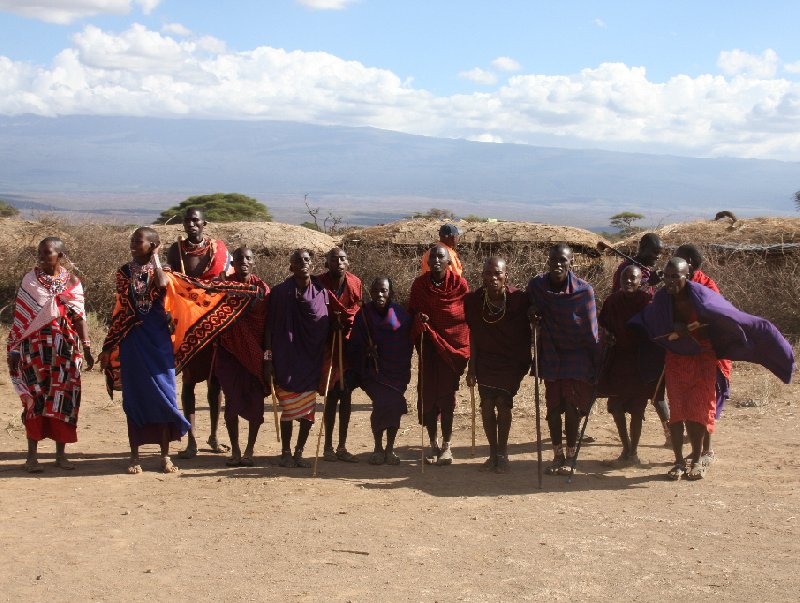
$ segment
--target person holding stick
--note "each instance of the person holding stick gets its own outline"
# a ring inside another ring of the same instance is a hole
[[[451,442],[456,396],[460,378],[466,367],[470,352],[469,333],[464,314],[464,298],[469,290],[466,280],[449,269],[450,257],[446,245],[436,244],[429,254],[429,272],[417,277],[412,284],[409,301],[409,312],[414,318],[412,333],[419,354],[422,347],[420,370],[422,381],[421,399],[418,403],[419,421],[427,428],[432,453],[425,459],[429,464],[450,465],[453,460]],[[443,441],[440,449],[437,434],[437,420],[440,416]]]
[[[279,463],[281,467],[311,467],[310,463],[303,459],[302,454],[315,418],[316,398],[323,376],[323,356],[330,329],[328,310],[329,298],[327,290],[317,277],[312,276],[312,258],[308,249],[297,249],[290,255],[290,270],[292,275],[271,290],[266,349],[271,351],[271,359],[265,360],[265,370],[271,370],[276,393],[281,409],[281,433],[282,451]],[[299,422],[299,431],[293,455],[291,444],[294,420]]]
[[[580,417],[588,414],[594,401],[594,390],[599,361],[599,343],[595,295],[592,285],[576,276],[572,270],[573,251],[566,243],[557,243],[548,252],[548,271],[531,279],[526,291],[530,305],[529,315],[533,328],[540,327],[537,354],[540,373],[545,382],[546,419],[548,423],[554,454],[553,463],[544,471],[549,475],[572,475],[577,458],[577,446]],[[566,455],[562,442],[562,414],[566,435]]]
[[[264,296],[251,304],[246,312],[239,317],[235,323],[220,335],[213,370],[225,396],[225,422],[232,448],[231,456],[225,463],[229,466],[254,466],[253,453],[259,429],[264,421],[265,398],[271,383],[271,352],[266,343],[269,286],[253,274],[255,259],[253,251],[245,245],[233,251],[234,274],[229,280],[256,286]],[[249,426],[247,444],[243,455],[239,443],[239,417],[246,420]]]
[[[612,460],[604,461],[606,465],[616,468],[645,463],[638,457],[638,444],[640,439],[645,410],[654,390],[663,365],[663,355],[633,328],[626,323],[652,301],[652,295],[645,289],[641,288],[642,269],[635,265],[629,265],[622,271],[622,289],[610,295],[605,301],[598,317],[599,325],[603,328],[606,361],[598,382],[598,395],[608,397],[607,409],[614,419],[622,446],[622,450],[618,457]],[[626,422],[626,413],[630,415],[630,431]]]
[[[355,318],[349,346],[349,370],[372,401],[371,427],[374,438],[374,449],[368,461],[373,465],[399,465],[400,459],[394,451],[395,439],[399,429],[402,415],[407,413],[405,394],[411,375],[411,358],[413,350],[411,335],[412,318],[402,307],[393,302],[393,289],[391,280],[384,275],[373,279],[370,289],[371,301],[363,306]],[[384,433],[386,434],[386,446],[382,445]]]
[[[190,277],[205,280],[215,279],[232,273],[231,257],[223,241],[214,239],[204,235],[204,229],[207,224],[203,209],[199,207],[188,207],[184,214],[183,225],[186,236],[170,246],[167,255],[167,263],[174,271],[178,271]],[[196,408],[195,385],[208,381],[207,398],[210,414],[210,435],[207,443],[213,453],[223,453],[231,449],[226,445],[220,443],[217,436],[220,411],[220,386],[212,370],[215,346],[208,346],[184,369],[182,377],[181,401],[184,414],[193,426],[189,433],[187,448],[179,453],[179,457],[183,459],[193,458],[197,455],[196,424],[195,416]]]
[[[531,328],[528,316],[528,299],[524,291],[507,284],[508,274],[506,261],[502,257],[492,256],[484,264],[482,274],[483,287],[467,294],[464,301],[466,320],[470,330],[470,356],[466,377],[467,385],[473,388],[477,383],[479,395],[482,423],[489,445],[489,458],[483,463],[482,470],[506,473],[509,469],[507,446],[512,419],[513,400],[524,377],[531,369]]]
[[[323,458],[328,461],[358,462],[358,458],[346,450],[346,443],[351,413],[352,388],[345,378],[347,349],[354,318],[363,301],[361,280],[349,271],[349,262],[346,252],[338,247],[334,247],[325,255],[327,272],[317,276],[328,292],[332,330],[329,343],[325,347],[326,353],[323,375],[327,374],[329,363],[332,367],[330,384],[325,401],[324,412],[325,440]],[[336,423],[337,405],[339,417],[339,439],[336,451],[333,447],[333,431]],[[335,336],[336,342],[333,355],[329,358],[328,351]]]

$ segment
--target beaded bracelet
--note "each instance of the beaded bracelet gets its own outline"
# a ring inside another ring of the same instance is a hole
[[[272,360],[272,351],[270,350],[265,350],[264,352],[263,359],[266,360]]]

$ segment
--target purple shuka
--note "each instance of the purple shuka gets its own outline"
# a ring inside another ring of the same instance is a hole
[[[316,391],[320,385],[323,359],[323,350],[329,329],[328,304],[328,294],[325,288],[316,277],[312,277],[309,286],[303,291],[298,290],[294,277],[290,277],[273,288],[270,295],[269,321],[271,333],[271,345],[276,385],[287,391],[296,392]]]

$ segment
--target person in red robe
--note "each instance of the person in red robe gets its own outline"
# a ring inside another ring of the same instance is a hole
[[[332,331],[325,346],[325,360],[322,374],[325,379],[330,366],[331,372],[330,383],[324,409],[325,441],[323,459],[329,461],[358,462],[358,458],[347,450],[346,443],[351,413],[351,403],[352,389],[340,371],[339,359],[341,358],[344,371],[347,371],[348,344],[355,316],[361,306],[363,299],[361,280],[349,271],[349,262],[346,252],[339,247],[335,247],[326,254],[325,265],[328,271],[318,276],[320,281],[328,291]],[[336,451],[333,447],[333,431],[336,423],[337,405],[339,417],[339,439]],[[334,338],[336,339],[333,358],[331,352]]]
[[[478,386],[483,427],[489,444],[490,455],[481,468],[486,471],[492,470],[498,473],[506,473],[509,469],[507,446],[512,419],[513,400],[525,375],[529,372],[531,365],[531,330],[528,315],[528,301],[526,293],[506,283],[508,275],[506,261],[499,257],[491,257],[485,262],[482,274],[483,286],[474,292],[468,293],[465,299],[466,320],[470,330],[470,356],[466,380],[470,387]]]
[[[469,290],[466,280],[449,269],[450,257],[446,246],[439,244],[433,247],[429,256],[429,272],[416,278],[410,289],[409,310],[414,319],[412,334],[420,359],[421,394],[418,403],[418,418],[428,431],[432,453],[426,458],[430,464],[447,465],[452,463],[451,441],[456,397],[460,378],[466,367],[470,352],[469,341],[469,331],[464,314],[464,299]],[[437,417],[441,419],[443,444],[439,447],[437,432]]]
[[[206,280],[217,279],[231,273],[231,257],[223,241],[204,236],[204,229],[207,224],[203,209],[198,207],[188,207],[185,212],[183,222],[186,238],[172,244],[168,250],[167,262],[173,271],[182,273],[190,277]],[[196,456],[198,449],[196,438],[196,408],[195,387],[197,383],[208,381],[207,399],[210,413],[210,435],[207,442],[213,453],[223,453],[231,448],[220,443],[217,436],[220,411],[220,384],[211,370],[215,346],[206,346],[184,369],[182,377],[181,400],[184,414],[193,427],[189,431],[187,448],[179,453],[180,458],[187,459]]]

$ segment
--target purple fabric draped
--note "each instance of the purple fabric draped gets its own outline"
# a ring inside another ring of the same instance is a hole
[[[412,348],[411,331],[412,318],[402,307],[394,303],[390,305],[385,315],[381,316],[370,303],[364,305],[356,316],[349,346],[349,364],[360,377],[362,382],[375,381],[401,392],[405,391],[410,380]],[[366,355],[370,336],[378,351],[378,372],[376,375],[374,364]]]
[[[294,278],[290,277],[271,290],[269,319],[271,334],[271,342],[276,385],[287,391],[296,392],[316,391],[320,385],[323,357],[323,350],[329,329],[328,304],[328,294],[325,288],[316,277],[312,277],[309,286],[303,291],[298,290]]]
[[[794,354],[790,344],[772,323],[763,318],[751,315],[737,309],[721,295],[702,285],[692,282],[686,282],[690,300],[700,323],[706,325],[712,346],[718,358],[756,363],[768,369],[785,383],[790,383],[794,367]],[[656,294],[652,303],[631,319],[631,323],[643,329],[651,339],[669,351],[682,355],[696,355],[702,352],[700,345],[691,336],[670,341],[666,336],[673,331],[673,306],[671,296],[663,289]]]

